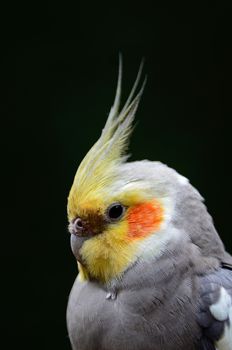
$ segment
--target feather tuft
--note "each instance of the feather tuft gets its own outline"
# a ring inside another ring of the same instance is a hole
[[[119,54],[119,68],[117,85],[115,99],[104,128],[103,129],[100,137],[83,159],[76,173],[73,185],[70,192],[68,203],[68,210],[74,206],[72,202],[78,200],[79,203],[90,198],[88,197],[101,193],[112,183],[117,175],[117,167],[127,160],[126,151],[128,146],[129,138],[133,128],[132,125],[146,82],[146,76],[141,87],[137,94],[135,94],[141,79],[144,61],[141,62],[137,76],[134,84],[127,100],[120,112],[120,108],[122,81],[122,58]]]

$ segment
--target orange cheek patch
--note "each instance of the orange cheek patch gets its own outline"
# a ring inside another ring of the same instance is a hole
[[[133,207],[128,210],[127,218],[129,227],[129,238],[142,238],[147,236],[159,228],[163,219],[163,209],[160,203],[156,200],[152,200],[152,201],[140,204]]]

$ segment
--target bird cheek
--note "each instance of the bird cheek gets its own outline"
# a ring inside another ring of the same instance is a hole
[[[158,201],[154,199],[154,200],[144,203],[139,204],[129,209],[127,217],[129,230],[128,229],[129,238],[131,239],[144,238],[158,230],[163,220],[163,207]]]

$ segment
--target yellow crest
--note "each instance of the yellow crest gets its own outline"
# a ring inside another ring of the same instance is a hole
[[[145,79],[141,88],[137,95],[134,97],[135,92],[138,86],[141,76],[143,65],[143,61],[141,64],[136,79],[129,96],[124,106],[120,111],[121,88],[122,82],[122,60],[120,55],[119,60],[119,69],[117,86],[115,99],[104,128],[100,137],[83,159],[76,173],[72,187],[68,199],[68,211],[69,219],[76,215],[77,208],[82,203],[104,197],[104,190],[107,190],[114,180],[117,175],[117,169],[119,165],[126,161],[127,157],[125,154],[127,147],[130,134],[132,130],[132,125],[139,102],[143,92],[146,81]]]

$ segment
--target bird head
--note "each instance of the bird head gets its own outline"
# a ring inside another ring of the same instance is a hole
[[[149,259],[149,256],[157,256],[162,253],[166,242],[174,237],[177,231],[172,224],[176,193],[181,193],[181,187],[189,181],[162,163],[146,161],[128,162],[126,153],[129,137],[131,133],[133,120],[144,88],[145,81],[135,98],[134,95],[140,80],[142,69],[141,65],[134,85],[127,101],[120,111],[121,84],[122,78],[122,64],[120,58],[118,81],[115,99],[104,128],[100,137],[83,159],[76,173],[68,199],[68,208],[69,230],[71,234],[71,246],[78,263],[80,278],[85,279],[94,279],[106,283],[113,279],[118,278],[139,259]]]

